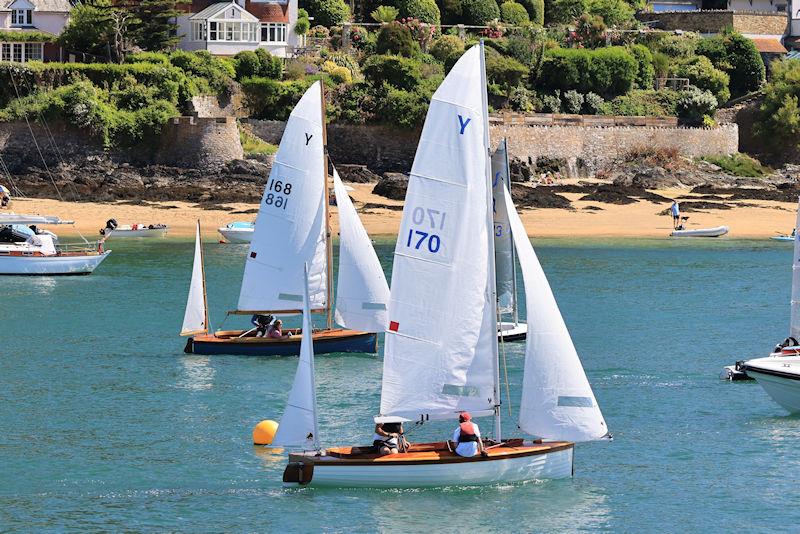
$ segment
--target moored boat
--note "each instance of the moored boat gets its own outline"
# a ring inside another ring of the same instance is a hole
[[[711,228],[683,229],[677,229],[670,233],[670,237],[719,237],[728,234],[729,228],[725,225]]]
[[[255,223],[251,222],[236,221],[228,224],[226,226],[218,228],[218,233],[220,233],[227,242],[237,244],[246,243],[250,243],[255,229]]]
[[[380,456],[374,447],[321,447],[319,436],[312,344],[305,342],[287,405],[272,445],[303,450],[291,453],[283,479],[286,485],[316,485],[346,487],[424,487],[510,483],[571,476],[574,442],[601,439],[609,434],[550,287],[506,188],[502,191],[523,277],[531,334],[526,340],[523,384],[518,419],[519,430],[534,437],[527,439],[503,439],[500,418],[502,404],[497,330],[498,304],[496,287],[492,187],[489,157],[488,112],[482,43],[470,49],[461,57],[433,95],[409,179],[398,240],[395,251],[385,344],[380,411],[375,423],[453,421],[467,410],[477,417],[493,416],[492,438],[483,440],[485,454],[467,457],[456,454],[450,442],[412,443],[407,451]]]
[[[168,230],[167,225],[161,224],[155,224],[137,223],[126,225],[119,225],[113,218],[106,222],[106,227],[100,230],[100,234],[107,239],[112,237],[119,238],[147,238],[164,237]]]

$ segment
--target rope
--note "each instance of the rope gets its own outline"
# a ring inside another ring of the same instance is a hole
[[[497,304],[497,316],[500,320],[500,345],[502,358],[505,386],[509,417],[513,417],[512,406],[510,395],[510,390],[507,370],[507,366],[504,336],[502,330],[502,316],[499,309],[499,304]]]

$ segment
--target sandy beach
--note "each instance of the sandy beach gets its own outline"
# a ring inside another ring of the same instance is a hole
[[[220,239],[215,229],[235,220],[254,220],[257,204],[225,204],[223,209],[205,209],[196,204],[178,201],[133,203],[129,202],[104,203],[68,202],[46,199],[13,199],[11,209],[19,213],[57,215],[63,219],[76,221],[74,227],[60,227],[57,232],[67,235],[79,232],[88,238],[96,236],[107,220],[114,217],[120,224],[145,223],[168,224],[170,237],[189,237],[193,235],[195,222],[198,218],[208,239]],[[658,214],[670,206],[641,200],[632,204],[620,205],[578,200],[583,193],[559,193],[570,200],[574,209],[530,209],[521,211],[521,216],[529,235],[533,237],[612,237],[655,238],[668,236],[671,229],[671,218]],[[729,225],[731,238],[762,238],[790,231],[794,223],[796,205],[791,203],[756,200],[736,202],[732,209],[688,213],[688,229]],[[373,184],[349,184],[353,189],[350,194],[361,214],[362,221],[371,235],[396,235],[400,223],[402,203],[372,194]],[[667,198],[695,196],[682,189],[652,190]],[[332,217],[332,228],[337,232],[337,217]],[[375,207],[368,204],[394,207]]]

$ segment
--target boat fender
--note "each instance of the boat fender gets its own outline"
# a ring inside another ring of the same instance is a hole
[[[460,423],[459,443],[468,442],[477,442],[479,439],[475,433],[473,423],[469,421],[464,422]]]
[[[306,485],[310,483],[313,477],[313,463],[309,462],[290,462],[286,467],[283,474],[283,483],[296,483],[302,485]]]

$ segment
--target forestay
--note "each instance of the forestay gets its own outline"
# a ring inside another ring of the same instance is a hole
[[[316,82],[307,90],[290,115],[262,197],[246,263],[237,309],[244,311],[298,310],[302,302],[303,288],[303,265],[309,263],[309,289],[312,308],[317,309],[326,307],[326,230],[324,149],[320,82]]]
[[[795,227],[794,249],[792,271],[791,313],[790,330],[790,336],[800,341],[800,200],[798,203],[798,210]]]
[[[360,219],[338,174],[334,168],[333,175],[335,196],[338,209],[340,233],[339,264],[336,301],[336,322],[347,328],[369,332],[383,332],[387,325],[387,308],[389,300],[389,289],[384,273],[369,237]]]
[[[487,183],[488,151],[484,141],[484,123],[487,119],[482,103],[480,49],[475,45],[460,58],[433,96],[427,115],[410,175],[401,225],[395,251],[385,351],[380,415],[414,419],[424,416],[434,419],[454,417],[460,409],[486,414],[493,410],[494,362],[492,343],[496,343],[496,316],[494,303],[487,293],[489,282],[489,260],[487,213],[489,203]]]
[[[507,146],[504,138],[491,158],[493,195],[494,235],[496,286],[497,296],[501,312],[510,312],[514,310],[515,304],[515,297],[513,243],[509,225],[503,190],[509,186]]]
[[[205,295],[205,284],[203,268],[202,243],[200,229],[200,221],[197,222],[193,269],[182,328],[181,335],[184,336],[206,333],[208,331],[206,302]]]
[[[304,290],[302,336],[299,360],[293,384],[285,410],[272,443],[273,446],[290,447],[320,450],[318,430],[312,329],[309,292],[307,286]],[[305,276],[307,280],[307,269]]]
[[[526,344],[522,396],[520,408],[519,427],[529,434],[551,440],[586,441],[598,439],[607,434],[607,428],[551,289],[507,190],[504,194],[518,260],[522,270],[526,301],[528,330]]]

